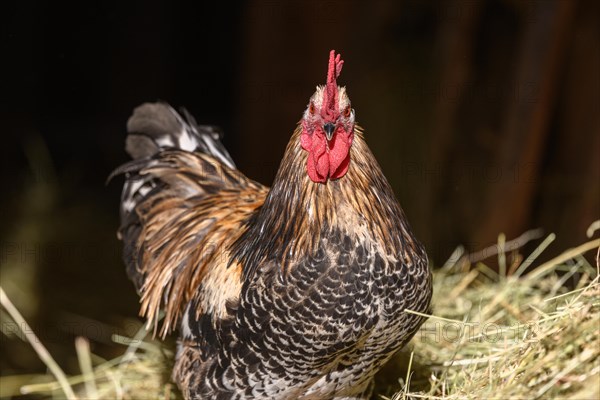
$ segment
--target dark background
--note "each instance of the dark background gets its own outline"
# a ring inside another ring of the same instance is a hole
[[[270,185],[290,135],[316,85],[324,83],[329,49],[337,49],[346,61],[340,83],[347,86],[359,122],[365,129],[367,140],[396,192],[418,237],[426,244],[435,266],[444,262],[459,243],[474,252],[494,243],[501,231],[510,239],[537,226],[558,237],[545,254],[545,258],[585,241],[585,230],[600,214],[600,2],[592,0],[388,1],[371,2],[314,0],[280,2],[266,0],[246,3],[206,2],[193,5],[152,1],[134,3],[82,2],[78,4],[14,2],[2,14],[2,108],[0,258],[1,284],[67,371],[77,372],[72,336],[91,336],[93,349],[107,358],[121,350],[109,344],[114,327],[130,334],[137,328],[137,298],[120,262],[120,246],[115,236],[121,180],[104,185],[111,170],[128,159],[124,152],[125,123],[133,108],[145,101],[165,100],[176,106],[185,106],[200,122],[221,125],[226,133],[225,142],[242,172],[263,183]],[[29,346],[15,339],[10,325],[2,324],[0,375],[45,370]]]

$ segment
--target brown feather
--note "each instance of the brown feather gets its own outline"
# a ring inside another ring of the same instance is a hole
[[[230,262],[229,247],[245,229],[245,222],[263,204],[267,189],[225,166],[213,158],[203,154],[178,151],[170,151],[162,154],[160,163],[142,170],[140,174],[151,174],[168,184],[166,188],[147,198],[135,209],[142,227],[137,243],[139,257],[137,268],[145,277],[141,290],[141,315],[147,318],[148,324],[158,331],[159,312],[164,309],[164,319],[160,328],[160,336],[165,335],[176,328],[184,310],[190,300],[195,299],[201,308],[197,310],[197,316],[208,311],[218,314],[222,313],[228,296],[237,296],[241,286],[241,265]],[[204,281],[211,281],[211,284],[203,285]]]
[[[395,223],[397,215],[404,215],[396,198],[379,165],[365,142],[361,128],[356,124],[354,140],[350,152],[351,159],[348,171],[344,177],[321,184],[312,182],[306,172],[307,152],[300,147],[301,126],[297,128],[290,140],[273,184],[265,200],[264,206],[259,209],[247,231],[242,234],[233,246],[235,257],[246,266],[244,276],[252,274],[255,267],[268,260],[279,260],[284,271],[291,263],[308,254],[314,254],[324,225],[351,227],[366,224],[369,230],[378,241],[384,244],[384,251],[388,254],[396,254],[401,248],[405,257],[411,258],[415,254],[423,254],[423,250],[412,234],[405,217],[400,224]],[[353,211],[347,215],[340,215],[339,210],[347,209],[342,203],[348,204]]]

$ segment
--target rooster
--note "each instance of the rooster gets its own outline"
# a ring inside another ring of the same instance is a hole
[[[181,115],[165,103],[142,104],[129,119],[126,149],[133,159],[113,173],[126,175],[121,204],[121,225],[118,235],[123,242],[127,271],[140,295],[141,314],[161,337],[178,328],[179,334],[173,377],[187,399],[368,399],[373,391],[373,375],[410,340],[425,319],[410,311],[428,312],[432,293],[430,270],[424,249],[414,236],[390,186],[365,141],[345,88],[336,84],[344,62],[331,51],[326,84],[317,88],[290,140],[271,189],[255,182],[240,173],[220,140],[221,134],[215,127],[199,125],[184,109]]]

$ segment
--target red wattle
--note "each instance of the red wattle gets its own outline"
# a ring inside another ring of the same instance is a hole
[[[343,177],[346,173],[349,167],[350,157],[349,153],[353,138],[353,134],[348,134],[339,127],[332,141],[328,142],[322,132],[315,132],[311,135],[307,133],[303,133],[300,138],[302,148],[309,153],[307,160],[307,173],[312,181],[320,183],[324,183],[328,178],[333,179],[337,179]]]
[[[339,127],[333,139],[329,144],[329,176],[334,179],[336,179],[344,175],[347,171],[348,163],[346,162],[345,168],[341,168],[346,160],[348,160],[351,143],[351,139],[347,133],[340,128]]]
[[[319,146],[318,141],[313,140],[315,136],[304,132],[301,136],[301,147],[308,152],[307,164],[306,165],[308,174],[311,180],[318,183],[324,183],[327,178],[327,172],[323,170],[323,167],[319,168],[319,160],[325,151],[324,145]]]

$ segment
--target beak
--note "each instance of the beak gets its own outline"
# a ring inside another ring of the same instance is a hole
[[[326,134],[327,140],[329,141],[331,140],[336,127],[335,126],[333,123],[326,123],[323,127],[324,130]]]

